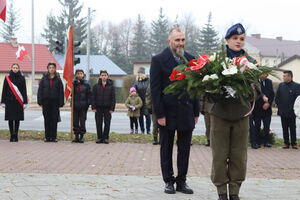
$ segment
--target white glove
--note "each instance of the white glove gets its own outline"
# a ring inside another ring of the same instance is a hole
[[[1,105],[4,109],[6,106],[6,104],[2,103]]]
[[[23,104],[23,109],[26,109],[27,108],[27,104]]]

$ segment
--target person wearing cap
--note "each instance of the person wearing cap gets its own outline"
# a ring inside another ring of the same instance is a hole
[[[84,143],[84,134],[86,133],[86,129],[85,124],[87,116],[87,112],[90,104],[91,98],[91,89],[89,84],[87,80],[84,79],[84,71],[81,69],[77,69],[75,73],[75,78],[73,82],[74,92],[74,99],[73,120],[73,128],[75,136],[75,139],[71,142],[80,143]]]
[[[185,34],[180,28],[176,27],[171,29],[167,41],[169,46],[160,53],[152,57],[150,71],[150,87],[153,106],[160,132],[160,158],[162,174],[165,185],[164,192],[168,194],[174,194],[177,191],[187,194],[193,194],[193,190],[186,184],[186,177],[188,170],[192,133],[198,120],[200,110],[199,99],[191,99],[188,95],[174,94],[164,94],[163,91],[166,87],[172,83],[169,78],[174,68],[178,65],[184,63],[184,61],[178,54],[182,55],[189,61],[195,57],[184,51],[185,41]],[[173,168],[173,150],[175,133],[177,130],[177,144],[178,148],[177,153],[177,162],[178,174],[175,178]],[[174,184],[176,181],[176,190],[175,192]]]
[[[148,87],[150,83],[150,81],[146,74],[145,73],[145,69],[144,67],[140,67],[138,71],[138,74],[137,79],[134,85],[134,86],[136,89],[136,91],[142,100],[143,102],[143,106],[141,109],[139,120],[140,128],[142,133],[145,133],[144,119],[144,115],[146,119],[146,130],[147,134],[150,134],[151,121],[151,117],[146,105],[146,92]]]
[[[248,99],[247,105],[242,104],[239,99],[231,98],[225,98],[226,94],[219,96],[210,94],[210,98],[213,104],[209,112],[211,125],[210,138],[210,143],[212,151],[212,162],[211,179],[214,185],[217,187],[217,191],[219,196],[219,200],[227,200],[229,195],[229,200],[239,200],[239,193],[242,182],[244,181],[246,176],[247,156],[249,125],[249,116],[245,116],[251,109],[251,101],[254,98]],[[246,52],[242,49],[245,42],[245,30],[242,24],[238,23],[229,28],[225,37],[227,45],[226,46],[227,57],[232,58],[242,56],[246,56],[249,62],[256,63],[254,59],[248,56]],[[254,91],[255,96],[258,91]]]
[[[44,119],[45,131],[45,142],[57,142],[57,124],[60,120],[59,108],[64,106],[64,95],[63,84],[61,79],[59,73],[56,72],[56,63],[48,63],[47,68],[47,72],[43,76],[39,84],[38,92],[37,96],[38,104],[42,107]]]
[[[99,80],[97,84],[93,86],[92,93],[92,99],[91,103],[92,105],[92,109],[95,114],[96,125],[97,133],[97,139],[96,144],[103,143],[108,144],[109,142],[109,134],[110,130],[111,116],[114,111],[116,102],[115,97],[115,89],[113,85],[113,81],[109,78],[108,72],[105,70],[101,70],[100,73]],[[103,128],[103,120],[104,122],[104,131]]]
[[[140,109],[142,108],[143,104],[142,100],[141,99],[138,95],[135,88],[133,87],[131,88],[130,89],[130,93],[126,101],[125,100],[125,105],[128,109],[127,115],[129,116],[130,120],[130,126],[131,130],[130,132],[131,134],[136,133],[137,135],[138,131],[138,125],[137,118],[140,117]],[[135,130],[134,128],[135,125]]]

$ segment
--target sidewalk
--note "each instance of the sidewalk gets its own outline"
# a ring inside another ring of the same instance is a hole
[[[180,199],[184,200],[193,199],[216,199],[216,191],[209,178],[211,167],[211,151],[208,147],[197,145],[191,146],[191,152],[188,183],[195,191],[194,195],[175,194],[170,196],[163,193],[163,182],[161,177],[159,157],[159,146],[146,144],[112,143],[108,145],[89,142],[82,144],[73,144],[69,142],[47,143],[40,141],[21,141],[15,144],[0,139],[0,199],[73,199],[141,199],[146,200],[151,199]],[[283,200],[287,199],[300,200],[300,150],[273,148],[263,148],[255,150],[249,148],[248,155],[248,163],[247,180],[242,188],[241,195],[244,199],[277,199]],[[176,166],[176,154],[174,154],[174,166]],[[175,146],[174,152],[178,152]]]

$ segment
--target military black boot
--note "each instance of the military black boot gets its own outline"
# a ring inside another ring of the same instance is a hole
[[[84,143],[84,134],[80,134],[79,144],[80,143]]]
[[[159,138],[155,137],[153,139],[153,145],[158,145],[159,143],[158,144],[158,139]]]
[[[77,134],[75,134],[75,138],[71,141],[74,143],[78,143],[79,141],[79,135]]]

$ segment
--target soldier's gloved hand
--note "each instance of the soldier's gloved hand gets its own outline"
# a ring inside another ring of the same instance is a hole
[[[2,103],[1,105],[4,109],[6,106],[6,104]]]

